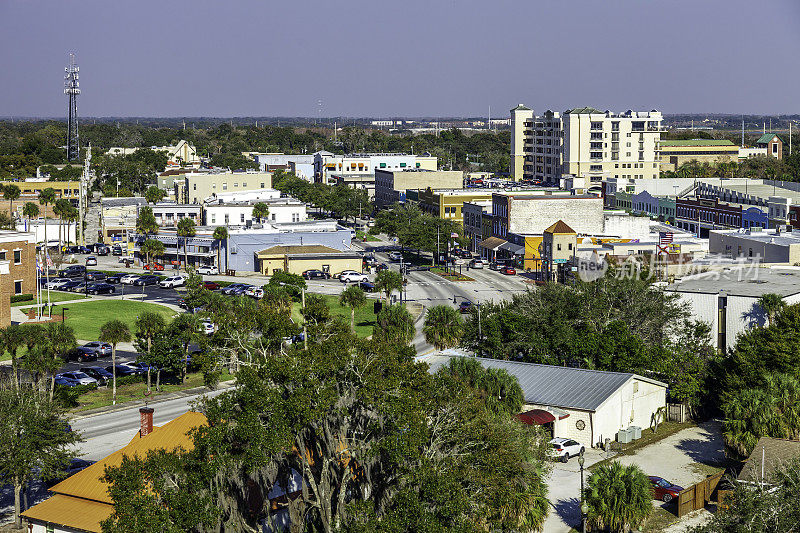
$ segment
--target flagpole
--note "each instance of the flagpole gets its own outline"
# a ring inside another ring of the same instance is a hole
[[[47,286],[47,296],[48,314],[48,318],[52,318],[52,311],[50,299],[49,273],[49,269],[52,262],[49,254],[49,250],[46,242],[45,247],[45,254],[46,258],[45,263],[46,274]]]

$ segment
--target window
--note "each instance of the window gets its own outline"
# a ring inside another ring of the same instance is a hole
[[[561,249],[561,245],[559,242],[557,245],[557,250],[560,251]]]
[[[13,255],[14,253],[14,264],[20,264],[22,261],[21,250],[14,250]]]
[[[224,222],[226,225],[229,224],[229,214],[226,213],[224,216]]]
[[[273,213],[271,215],[271,220],[274,221],[276,220],[276,215],[277,214]]]
[[[14,283],[14,288],[15,294],[21,294],[22,292],[22,280],[15,280]]]
[[[245,222],[245,215],[244,213],[240,213],[240,222]]]
[[[573,247],[572,243],[569,243],[568,246],[568,250],[572,250],[573,248]]]
[[[245,187],[247,187],[247,183],[245,182],[243,182],[242,185],[243,189]]]
[[[197,190],[197,185],[195,182],[193,185],[193,190]]]
[[[226,182],[222,184],[222,188],[223,190],[227,190],[227,182]]]
[[[234,182],[234,187],[237,188],[238,188],[239,185],[238,182]]]
[[[216,216],[215,214],[211,214],[211,224],[215,224],[216,222]]]
[[[265,184],[263,181],[260,185],[260,188],[263,188],[261,189],[265,188]]]
[[[0,251],[0,260],[6,260],[6,251],[2,251],[1,253]]]

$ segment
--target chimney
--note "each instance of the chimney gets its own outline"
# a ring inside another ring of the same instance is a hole
[[[140,415],[140,437],[144,437],[153,432],[153,418],[154,408],[144,407],[139,409]]]

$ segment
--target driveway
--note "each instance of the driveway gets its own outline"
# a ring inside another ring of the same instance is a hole
[[[725,459],[719,421],[710,421],[681,431],[660,441],[640,449],[632,455],[618,456],[617,460],[624,465],[637,464],[646,474],[659,476],[683,487],[687,487],[704,479],[714,468],[723,463]],[[580,478],[577,458],[571,460],[566,464],[556,464],[548,480],[549,496],[552,507],[544,526],[544,533],[566,533],[580,524]],[[604,458],[603,452],[595,449],[586,449],[586,466],[592,465]],[[655,500],[653,505],[667,505]],[[590,472],[585,472],[586,478]]]

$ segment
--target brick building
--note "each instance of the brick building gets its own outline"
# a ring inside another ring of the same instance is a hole
[[[37,281],[36,272],[36,247],[34,233],[0,230],[0,327],[10,326],[10,296],[17,294],[35,294]]]

